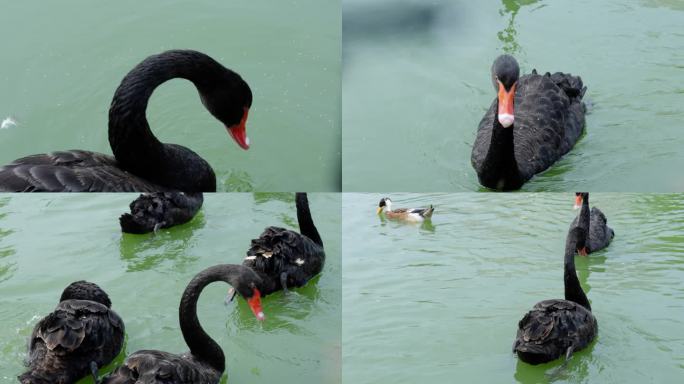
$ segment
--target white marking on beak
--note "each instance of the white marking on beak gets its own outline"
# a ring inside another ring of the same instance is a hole
[[[256,316],[258,320],[264,321],[263,320],[265,319],[265,315],[262,311],[258,312]]]
[[[505,114],[498,114],[498,119],[501,125],[505,128],[507,128],[511,126],[514,122],[514,115],[503,113]]]
[[[246,137],[245,141],[248,147],[250,144],[250,138],[248,137]]]
[[[581,205],[579,204],[574,204],[573,207],[574,210],[581,208]]]

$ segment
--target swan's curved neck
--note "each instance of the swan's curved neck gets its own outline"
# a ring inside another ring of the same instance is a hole
[[[589,199],[588,194],[583,196],[581,209],[580,210],[578,222],[581,227],[588,233],[589,229],[590,218]]]
[[[576,303],[591,311],[591,307],[587,297],[582,288],[576,273],[574,258],[577,247],[578,239],[578,228],[574,228],[568,235],[566,243],[564,266],[565,299]]]
[[[484,180],[480,180],[482,184],[491,188],[508,190],[519,188],[523,183],[515,157],[513,131],[514,127],[512,126],[505,128],[500,124],[494,113],[494,125],[492,131],[490,145],[481,170],[480,174],[487,178]]]
[[[109,139],[113,154],[122,168],[136,175],[157,183],[165,187],[187,191],[194,191],[192,183],[203,182],[199,179],[209,173],[214,176],[213,171],[203,159],[189,149],[174,145],[163,144],[153,134],[146,118],[148,102],[154,90],[163,83],[173,78],[184,78],[194,83],[201,93],[202,83],[223,68],[220,64],[204,54],[192,51],[170,51],[148,57],[129,72],[124,78],[115,93],[109,111]],[[199,191],[210,191],[208,186],[204,185]],[[183,180],[188,180],[189,188],[182,185]],[[181,185],[169,185],[180,182]],[[213,181],[215,190],[215,176]]]
[[[301,234],[306,236],[317,244],[323,246],[321,238],[315,226],[309,209],[309,205],[307,195],[304,193],[297,193],[296,196],[297,218]]]
[[[201,272],[193,278],[186,288],[181,299],[179,310],[179,316],[180,326],[184,339],[190,350],[191,354],[201,361],[205,362],[220,372],[225,371],[225,357],[221,347],[202,329],[197,316],[197,302],[202,291],[209,284],[216,281],[223,281],[233,286],[238,292],[242,291],[241,286],[244,282],[243,277],[248,274],[254,275],[253,271],[241,265],[224,264],[211,267]]]

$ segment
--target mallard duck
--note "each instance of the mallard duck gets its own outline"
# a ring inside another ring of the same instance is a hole
[[[409,221],[422,221],[431,218],[434,211],[434,209],[432,205],[426,208],[405,208],[391,209],[392,202],[390,198],[386,197],[380,200],[377,210],[377,214],[381,214],[384,210],[385,217],[392,219],[397,219]]]

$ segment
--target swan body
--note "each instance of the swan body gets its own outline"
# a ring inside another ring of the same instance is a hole
[[[596,207],[589,208],[589,192],[578,192],[576,195],[575,208],[580,208],[580,212],[571,224],[571,228],[580,225],[587,232],[586,241],[578,244],[577,252],[582,256],[586,256],[590,253],[606,248],[610,243],[614,236],[614,230],[607,225],[607,219],[601,210]]]
[[[393,209],[391,198],[385,197],[380,200],[376,213],[380,214],[384,212],[385,216],[392,219],[396,219],[408,221],[419,222],[431,218],[434,211],[434,209],[432,205],[426,208],[401,208]]]
[[[513,347],[513,351],[521,360],[530,364],[538,364],[550,362],[564,355],[568,360],[573,352],[585,348],[595,337],[598,331],[598,324],[591,310],[590,304],[577,278],[574,261],[575,250],[578,242],[583,241],[586,236],[585,230],[580,227],[574,227],[568,235],[566,243],[564,268],[565,300],[559,299],[545,300],[538,303],[519,321],[517,334]]]
[[[154,193],[141,195],[130,204],[130,213],[123,214],[120,218],[120,224],[123,232],[139,234],[151,232],[155,232],[159,229],[166,228],[186,223],[192,219],[202,206],[203,200],[203,196],[202,192],[196,193],[172,192],[156,192]]]
[[[582,99],[586,90],[580,77],[562,73],[540,75],[535,72],[519,77],[519,66],[511,55],[501,55],[494,63],[492,70],[492,81],[500,96],[494,100],[479,125],[471,156],[471,162],[482,185],[491,189],[506,190],[518,189],[534,175],[547,169],[573,147],[583,132],[585,124],[585,106]]]
[[[301,233],[278,227],[267,227],[258,239],[253,239],[243,265],[257,272],[265,282],[266,291],[261,293],[268,294],[280,290],[287,290],[288,288],[304,286],[309,280],[321,272],[325,261],[325,255],[321,238],[313,222],[309,208],[308,198],[305,193],[296,193],[297,216]]]
[[[514,350],[521,360],[534,365],[548,362],[563,356],[569,357],[572,352],[585,348],[594,338],[598,329],[596,320],[591,312],[579,304],[567,300],[553,299],[539,302],[520,320]]]
[[[259,276],[248,268],[238,265],[225,264],[210,267],[199,273],[190,281],[182,296],[179,308],[179,320],[183,338],[191,351],[180,355],[154,350],[140,350],[130,355],[123,364],[103,379],[102,384],[218,384],[225,369],[225,356],[220,346],[202,329],[197,316],[197,302],[203,289],[212,282],[223,281],[229,284],[246,299],[256,317],[263,319],[260,297],[262,282]]]
[[[151,192],[177,190],[188,192],[212,192],[216,190],[216,179],[212,167],[194,151],[180,145],[161,143],[152,133],[145,115],[148,101],[154,89],[166,81],[175,78],[183,78],[195,83],[203,103],[210,113],[224,124],[231,137],[245,150],[249,147],[245,126],[252,99],[251,90],[245,81],[236,73],[226,68],[205,54],[189,50],[172,50],[146,58],[125,76],[115,93],[109,111],[109,140],[114,156],[80,150],[59,151],[24,157],[0,168],[0,191],[15,192]]]
[[[28,371],[18,377],[21,384],[70,384],[90,374],[96,375],[98,369],[109,363],[119,354],[124,342],[124,324],[120,317],[110,308],[111,304],[106,293],[95,284],[79,281],[72,284],[65,289],[58,305],[52,313],[40,320],[33,331],[29,341],[27,364],[28,362]]]

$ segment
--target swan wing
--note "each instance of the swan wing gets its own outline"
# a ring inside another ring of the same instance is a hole
[[[138,178],[118,168],[116,161],[113,157],[93,152],[78,150],[69,150],[29,156],[16,160],[10,164],[0,167],[0,191],[13,192],[136,192],[160,191],[165,189]]]
[[[277,227],[267,227],[258,239],[253,239],[250,248],[247,252],[247,257],[243,264],[276,280],[280,278],[280,274],[284,272],[288,273],[288,285],[296,287],[304,285],[312,277],[321,271],[324,254],[322,248],[307,237],[288,229]]]
[[[102,304],[86,300],[68,300],[60,303],[56,309],[37,324],[34,330],[29,348],[29,355],[33,356],[35,350],[41,355],[53,353],[59,355],[74,354],[92,356],[92,360],[100,364],[108,363],[118,354],[122,346],[124,337],[124,323],[118,315]],[[47,351],[38,351],[42,349],[47,349]]]
[[[590,250],[593,252],[601,249],[607,247],[610,243],[614,235],[614,231],[607,225],[607,219],[601,210],[595,207],[592,207],[590,213],[590,220],[589,233],[588,237]]]
[[[143,382],[148,383],[218,383],[221,373],[205,364],[198,361],[191,355],[177,355],[161,351],[151,350],[141,350],[130,355],[124,364],[113,371],[101,382],[105,384],[131,384]]]
[[[536,304],[519,322],[517,335],[513,350],[527,362],[538,363],[554,360],[564,354],[571,345],[575,351],[581,349],[594,339],[598,328],[597,323],[592,313],[580,305],[566,300],[546,300]]]

